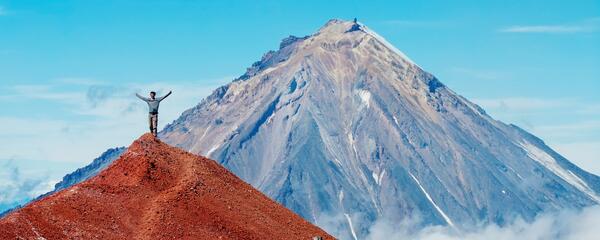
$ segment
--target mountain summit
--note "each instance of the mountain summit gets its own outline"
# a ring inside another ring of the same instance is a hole
[[[330,239],[334,239],[323,231],[267,197],[239,179],[214,161],[188,153],[160,142],[150,134],[146,134],[134,142],[123,155],[106,169],[91,179],[36,201],[21,209],[15,211],[0,219],[0,239],[309,239],[314,236],[321,236]]]
[[[530,220],[542,212],[593,205],[599,202],[600,178],[582,170],[545,145],[543,141],[517,127],[494,120],[479,107],[451,90],[366,26],[354,22],[331,20],[314,34],[306,37],[291,37],[284,39],[277,51],[270,51],[236,80],[218,89],[196,106],[188,110],[159,134],[165,142],[192,152],[209,156],[272,198],[314,223],[336,233],[342,239],[365,238],[371,225],[381,219],[398,223],[404,220],[418,218],[425,225],[449,225],[461,230],[487,223],[503,224],[517,217]]]

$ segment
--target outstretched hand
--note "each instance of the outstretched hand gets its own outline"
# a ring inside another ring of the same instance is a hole
[[[168,93],[159,99],[159,100],[163,100],[164,99],[173,93],[171,92],[173,91],[169,91]]]

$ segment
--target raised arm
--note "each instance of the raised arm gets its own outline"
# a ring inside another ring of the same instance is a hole
[[[144,101],[149,101],[149,99],[138,94],[138,93],[134,94],[139,98]]]
[[[161,101],[166,98],[170,95],[171,95],[172,91],[168,91],[170,92],[168,93],[167,94],[163,96],[158,98],[159,101]]]

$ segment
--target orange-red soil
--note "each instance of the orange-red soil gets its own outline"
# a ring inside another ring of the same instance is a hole
[[[325,232],[264,195],[212,160],[191,154],[177,148],[169,146],[156,139],[149,133],[134,142],[124,154],[110,166],[98,175],[86,181],[32,203],[25,207],[9,214],[0,220],[0,239],[310,239],[314,236],[321,236],[327,239],[334,239]]]

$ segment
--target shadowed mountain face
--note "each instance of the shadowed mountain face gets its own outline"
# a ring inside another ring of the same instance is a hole
[[[377,218],[398,222],[408,218],[419,218],[424,225],[448,225],[463,229],[490,222],[502,224],[518,216],[531,220],[539,212],[594,205],[599,201],[600,179],[580,169],[553,151],[537,138],[516,127],[494,120],[480,108],[449,89],[368,28],[351,22],[332,20],[313,35],[302,38],[291,37],[282,42],[280,50],[269,52],[238,79],[220,88],[196,106],[188,110],[160,133],[161,139],[170,144],[214,159],[252,185],[313,223],[335,230],[341,239],[364,237]]]
[[[117,148],[113,148],[106,151],[99,157],[93,160],[90,164],[71,173],[64,176],[62,180],[55,185],[55,189],[50,193],[62,190],[92,177],[96,175],[101,171],[108,167],[111,163],[117,159],[126,151],[126,147],[119,147]]]
[[[261,193],[212,160],[197,156],[167,145],[157,140],[151,134],[146,134],[136,141],[116,160],[107,168],[88,180],[52,194],[11,213],[0,219],[0,239],[309,239],[316,235],[330,239],[334,239],[323,231]]]
[[[70,173],[64,176],[62,180],[56,184],[53,190],[40,196],[39,196],[32,200],[33,201],[40,199],[53,193],[69,187],[76,184],[86,180],[96,175],[110,165],[114,161],[126,150],[125,147],[118,147],[116,148],[112,148],[107,150],[89,164]],[[12,211],[23,207],[20,205],[13,208],[0,212],[0,218]]]

